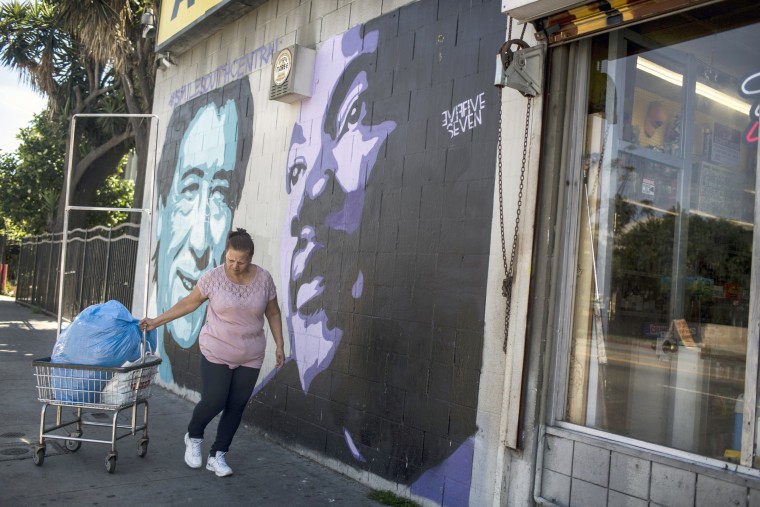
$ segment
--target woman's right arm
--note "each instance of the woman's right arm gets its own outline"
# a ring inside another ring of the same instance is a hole
[[[196,285],[189,295],[179,301],[167,311],[160,315],[152,319],[146,317],[139,322],[140,329],[149,331],[194,311],[207,299],[201,293]]]

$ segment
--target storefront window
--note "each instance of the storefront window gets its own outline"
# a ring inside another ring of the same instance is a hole
[[[718,459],[738,460],[741,443],[741,402],[745,389],[750,302],[759,296],[750,284],[755,216],[755,188],[757,157],[757,106],[760,93],[760,13],[743,2],[726,2],[593,38],[579,225],[578,253],[565,420],[569,422]]]

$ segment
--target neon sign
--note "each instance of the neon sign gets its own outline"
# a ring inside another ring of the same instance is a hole
[[[741,95],[753,100],[753,106],[749,113],[750,123],[745,133],[745,140],[749,143],[753,143],[758,141],[758,120],[760,117],[760,71],[746,78],[742,83],[740,90]]]

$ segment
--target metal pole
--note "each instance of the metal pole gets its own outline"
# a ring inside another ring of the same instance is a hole
[[[43,307],[47,311],[52,311],[51,306],[54,306],[55,302],[54,289],[55,291],[55,283],[53,280],[53,286],[54,288],[52,294],[50,289],[51,281],[51,276],[53,260],[54,246],[54,234],[50,234],[50,242],[48,252],[48,262],[47,271],[48,275],[45,281],[45,286],[44,299],[45,303]],[[50,304],[50,299],[52,295],[53,299],[52,304]]]
[[[104,303],[107,299],[107,293],[109,286],[108,280],[111,272],[110,267],[110,256],[112,244],[112,235],[113,227],[109,227],[107,247],[105,263],[106,274],[105,275],[101,291],[101,296],[99,300]]]
[[[23,255],[24,247],[23,241],[20,241],[19,246],[19,253],[17,261],[16,274],[16,281],[15,279],[16,286],[15,297],[17,301],[19,297],[19,290],[21,274],[22,260],[24,259]]]
[[[158,148],[157,138],[159,121],[158,116],[153,115],[156,121],[152,125],[152,129],[156,134],[156,138],[154,144],[154,152],[151,176],[148,197],[148,209],[146,215],[148,231],[148,243],[147,254],[149,260],[152,249],[152,210],[154,198]],[[147,316],[148,304],[148,294],[150,267],[150,261],[148,261],[144,277],[144,316]]]
[[[82,303],[82,297],[84,281],[84,272],[87,256],[87,251],[89,247],[88,242],[88,230],[84,230],[83,252],[81,262],[81,267],[79,271],[79,282],[78,301],[78,305],[77,314],[83,310]]]
[[[57,251],[60,257],[61,252],[61,248],[55,246],[59,243],[55,239],[55,234],[52,234],[52,240],[51,247],[52,251]],[[54,294],[58,294],[58,292],[60,285],[60,275],[57,271],[56,273],[54,289]],[[54,299],[54,307],[57,303]],[[60,258],[58,262],[60,265]]]
[[[33,305],[36,305],[37,285],[37,275],[39,243],[39,235],[35,236],[34,249],[33,261],[32,284],[32,289],[31,300],[30,300]]]
[[[756,436],[759,428],[756,428],[758,384],[760,366],[757,361],[760,356],[760,298],[757,294],[751,293],[750,298],[746,361],[744,393],[744,402],[742,420],[742,439],[740,464],[749,467],[755,467],[755,457],[759,451],[755,447]],[[753,240],[750,287],[753,289],[760,286],[760,233],[755,225]],[[760,192],[755,192],[754,224],[758,224],[760,220]],[[760,189],[760,148],[756,153],[756,166],[755,189]]]
[[[9,269],[5,267],[5,253],[6,235],[0,235],[0,292],[5,292]],[[3,273],[4,269],[6,270],[4,276]]]
[[[56,339],[60,336],[62,318],[62,307],[65,270],[66,249],[68,236],[69,210],[137,212],[147,214],[148,238],[148,257],[152,248],[152,208],[153,204],[158,147],[157,138],[159,119],[158,115],[152,114],[119,114],[89,113],[87,114],[76,114],[72,116],[69,135],[68,156],[65,174],[65,199],[63,233],[63,237],[61,253],[61,279],[59,287],[58,321]],[[76,119],[81,118],[101,118],[108,117],[131,118],[149,118],[156,121],[151,122],[151,129],[155,132],[154,153],[151,175],[151,183],[149,187],[148,208],[118,208],[71,206],[69,202],[71,186],[71,177]],[[148,287],[150,266],[148,262],[148,267],[145,271],[144,314],[147,315],[148,301]],[[145,346],[145,333],[143,333],[143,351]]]
[[[157,140],[159,119],[155,115],[155,122],[151,122],[151,130],[155,132],[154,151],[152,169],[150,176],[150,182],[148,194],[148,208],[146,214],[146,224],[148,231],[147,233],[148,243],[146,252],[148,261],[144,273],[144,278],[143,313],[143,317],[147,317],[148,305],[150,262],[150,256],[152,249],[152,213],[156,175],[158,144]],[[146,345],[147,337],[147,332],[143,330],[143,362],[147,351]],[[145,203],[145,199],[143,199],[143,204]],[[147,416],[147,407],[146,409],[146,418]]]
[[[69,210],[68,211],[71,182],[71,173],[74,148],[74,138],[76,119],[78,115],[74,115],[72,118],[69,135],[69,141],[67,163],[67,167],[65,173],[65,198],[63,232],[61,251],[61,269],[60,274],[61,280],[59,286],[58,319],[56,333],[56,341],[60,335],[62,320],[62,309],[66,254],[68,234]]]

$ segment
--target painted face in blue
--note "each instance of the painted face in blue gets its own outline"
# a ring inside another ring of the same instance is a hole
[[[237,144],[236,137],[237,114],[234,102],[229,101],[219,109],[212,103],[199,110],[188,127],[180,145],[178,160],[165,208],[159,204],[157,224],[157,235],[159,242],[157,273],[158,286],[157,309],[159,313],[164,312],[190,293],[203,273],[221,262],[227,234],[231,225],[232,211],[229,204],[230,178],[233,170]],[[165,326],[178,345],[187,348],[194,343],[202,325],[204,312],[196,311]]]
[[[338,272],[335,268],[352,237],[358,237],[364,206],[366,185],[384,141],[397,125],[391,120],[372,125],[370,120],[371,108],[368,97],[371,85],[367,61],[377,49],[377,32],[370,32],[362,38],[358,27],[322,45],[317,54],[314,95],[302,103],[299,118],[293,129],[286,171],[286,189],[289,196],[282,245],[283,286],[287,288],[284,304],[291,340],[291,354],[297,362],[303,389],[307,391],[314,376],[328,366],[344,332],[330,316],[332,312],[325,307],[339,294],[349,292],[355,300],[362,296],[364,275],[359,269]]]

